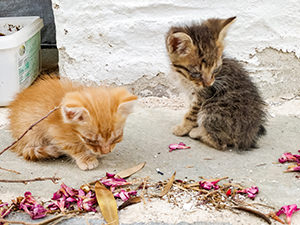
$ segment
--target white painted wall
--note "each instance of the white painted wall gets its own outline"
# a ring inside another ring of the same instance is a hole
[[[256,70],[260,63],[257,53],[267,48],[271,48],[285,52],[294,52],[297,60],[300,56],[300,0],[263,0],[251,0],[247,1],[231,0],[123,0],[103,0],[99,1],[95,0],[52,0],[54,9],[57,32],[57,42],[60,54],[60,60],[59,64],[62,75],[67,76],[73,79],[85,80],[115,82],[119,84],[132,82],[144,75],[155,76],[158,72],[168,72],[168,63],[164,42],[164,36],[170,26],[187,21],[197,21],[211,17],[218,17],[222,18],[237,16],[237,19],[229,31],[226,39],[227,43],[225,53],[247,63],[248,69]]]

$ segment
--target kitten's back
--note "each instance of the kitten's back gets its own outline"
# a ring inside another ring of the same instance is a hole
[[[12,131],[13,135],[16,139],[20,135],[32,124],[47,114],[50,110],[59,105],[62,99],[67,92],[83,89],[78,85],[74,85],[71,81],[67,80],[61,80],[56,77],[48,77],[40,79],[30,87],[23,91],[18,94],[13,102],[9,105],[10,113],[9,120],[10,118],[10,128],[13,132]]]

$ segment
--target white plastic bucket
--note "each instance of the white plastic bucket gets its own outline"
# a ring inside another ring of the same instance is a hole
[[[35,80],[39,73],[41,65],[40,52],[40,44],[41,38],[40,31],[43,26],[43,21],[40,17],[10,17],[0,18],[0,35],[3,34],[6,36],[0,36],[0,106],[6,106],[15,96],[18,92],[29,86]]]

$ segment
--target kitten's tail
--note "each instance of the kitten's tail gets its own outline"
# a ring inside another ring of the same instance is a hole
[[[266,135],[266,130],[264,126],[262,124],[261,126],[260,124],[259,129],[257,133],[257,137],[259,137],[265,135]],[[258,148],[256,141],[256,139],[251,145],[250,147],[253,148]]]

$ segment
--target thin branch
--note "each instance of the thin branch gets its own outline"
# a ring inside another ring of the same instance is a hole
[[[37,224],[22,222],[24,221],[13,221],[2,219],[0,217],[0,223],[9,224],[15,224],[30,225],[35,225]]]
[[[5,213],[2,215],[0,216],[3,218],[9,214],[14,206],[15,205],[12,205],[8,208],[10,209],[7,209]]]
[[[0,167],[0,169],[5,171],[14,173],[18,174],[22,174],[20,172],[13,170]]]
[[[65,215],[62,214],[60,214],[56,216],[51,218],[38,223],[29,223],[21,221],[13,221],[2,219],[0,217],[0,223],[9,224],[15,224],[30,225],[45,225],[50,223],[58,219],[59,219]]]
[[[236,206],[231,208],[236,209],[248,212],[259,217],[263,219],[269,224],[271,224],[272,223],[268,216],[265,214],[253,209],[242,206]]]
[[[30,126],[21,136],[10,145],[1,151],[0,154],[1,155],[6,151],[16,144],[19,141],[26,135],[29,130],[30,130],[39,123],[45,119],[51,114],[60,108],[61,107],[57,106],[54,108],[46,115]]]
[[[64,214],[60,214],[56,216],[40,222],[38,223],[29,223],[21,221],[13,221],[2,219],[0,217],[0,223],[9,224],[14,224],[31,225],[46,225],[53,222],[55,223],[53,225],[58,223],[65,219],[68,219],[72,217],[72,215],[70,215],[74,212],[71,213],[66,213],[69,215]]]
[[[146,204],[145,197],[144,198],[145,194],[145,191],[147,183],[149,179],[149,177],[145,177],[147,178],[144,178],[143,183],[143,188],[141,193],[141,197],[143,201],[144,205]]]
[[[66,215],[60,214],[56,216],[40,222],[41,223],[34,224],[37,225],[45,225],[57,220],[60,219]]]
[[[5,183],[22,183],[26,184],[30,182],[43,181],[49,180],[53,182],[55,184],[57,184],[57,181],[61,179],[61,178],[53,176],[54,177],[39,177],[31,179],[23,180],[5,180],[7,179],[0,180],[0,182]]]

